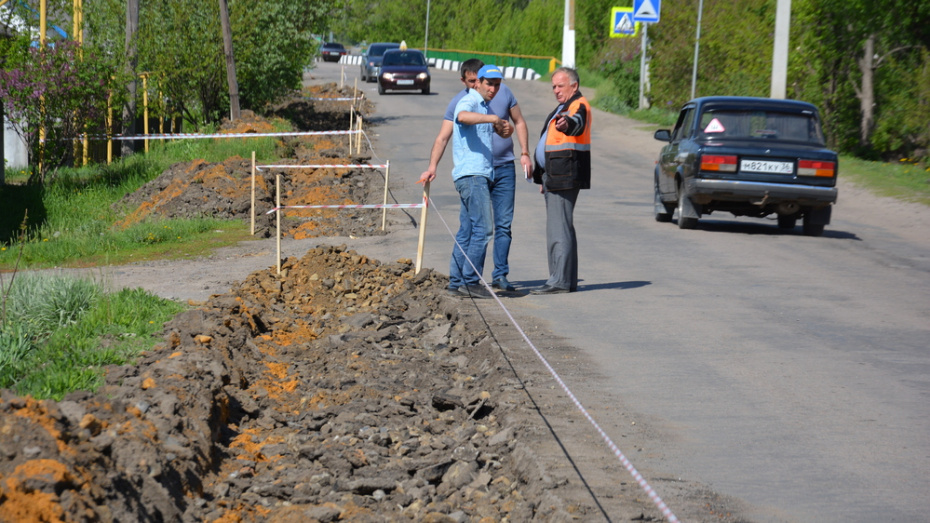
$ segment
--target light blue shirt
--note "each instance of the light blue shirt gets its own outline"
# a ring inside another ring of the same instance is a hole
[[[502,83],[499,91],[489,104],[489,111],[504,120],[512,120],[510,110],[517,105],[517,101],[513,93],[506,84]],[[492,141],[493,166],[498,166],[513,162],[515,158],[513,152],[513,141],[512,137],[505,139],[493,132]],[[466,94],[469,90],[465,89],[456,94],[449,104],[443,119],[454,122],[454,113],[456,105]]]
[[[538,142],[535,153],[536,164],[544,167],[546,165],[545,160],[545,147],[550,123],[562,110],[564,104],[560,104],[557,108],[552,117],[546,124],[545,129]]]
[[[493,125],[489,123],[485,124],[467,125],[458,122],[458,115],[463,111],[485,114],[489,114],[489,107],[476,90],[470,90],[456,105],[454,112],[452,141],[454,166],[452,173],[453,181],[466,176],[484,176],[489,178],[493,177],[492,146]]]

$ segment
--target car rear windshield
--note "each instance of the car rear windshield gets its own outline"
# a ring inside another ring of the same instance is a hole
[[[819,122],[814,113],[802,112],[788,112],[769,110],[709,109],[702,114],[698,129],[700,136],[706,138],[770,140],[800,142],[819,145],[824,145],[824,140]]]
[[[334,49],[344,50],[344,46],[340,43],[325,43],[323,47],[325,48]]]
[[[399,47],[399,44],[376,44],[369,47],[368,54],[369,56],[378,57],[382,56],[387,50],[392,49]]]
[[[424,66],[426,65],[424,57],[421,52],[415,52],[404,51],[400,52],[392,52],[384,55],[383,64],[385,66],[403,65],[410,66]]]

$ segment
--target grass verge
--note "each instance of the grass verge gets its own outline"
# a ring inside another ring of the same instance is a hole
[[[137,356],[157,343],[163,324],[187,306],[160,298],[140,289],[124,289],[108,295],[99,282],[59,275],[22,271],[52,267],[82,267],[200,256],[224,246],[251,239],[248,224],[240,220],[231,221],[209,218],[155,219],[124,228],[113,226],[130,211],[117,202],[164,172],[171,164],[199,159],[217,163],[234,156],[249,158],[253,150],[262,162],[277,159],[278,141],[272,138],[204,139],[152,144],[149,154],[137,154],[108,165],[98,164],[83,168],[60,169],[43,184],[27,184],[28,170],[8,172],[7,184],[0,186],[0,388],[10,388],[22,395],[59,400],[74,390],[94,390],[102,384],[105,366],[131,364]],[[276,130],[289,130],[289,126],[278,120]]]
[[[95,165],[78,169],[60,169],[45,185],[18,183],[14,175],[10,184],[0,187],[0,271],[20,268],[75,267],[123,263],[157,258],[197,256],[216,248],[252,238],[243,222],[208,218],[153,220],[122,229],[113,225],[128,212],[115,203],[159,175],[174,163],[201,158],[209,162],[220,162],[234,156],[249,158],[253,149],[262,161],[276,158],[277,141],[272,138],[248,138],[250,139],[190,140],[164,144],[154,144],[149,155],[137,154],[109,165]],[[276,122],[279,129],[287,130],[283,122]]]
[[[2,307],[0,311],[0,387],[14,389],[18,394],[59,400],[74,390],[94,391],[102,384],[105,366],[131,363],[142,352],[154,347],[165,322],[184,309],[184,305],[157,297],[141,289],[124,289],[112,294],[104,293],[101,284],[84,278],[38,273],[20,273],[2,278]]]

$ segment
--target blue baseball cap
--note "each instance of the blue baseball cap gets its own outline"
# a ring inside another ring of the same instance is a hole
[[[477,78],[480,79],[484,78],[489,79],[504,79],[503,75],[500,69],[494,65],[490,64],[482,67],[477,74]]]

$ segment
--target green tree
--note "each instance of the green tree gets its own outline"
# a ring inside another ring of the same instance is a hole
[[[218,121],[228,113],[229,104],[218,3],[190,0],[163,0],[156,2],[142,2],[137,36],[138,70],[150,73],[150,87],[162,93],[166,100],[169,114],[180,116],[196,126]],[[313,2],[291,2],[287,0],[231,0],[229,4],[241,105],[245,108],[259,109],[286,91],[299,87],[304,68],[312,63],[316,48],[312,34],[327,29],[337,0],[321,0]],[[88,39],[124,60],[124,34],[125,2],[118,0],[93,0],[92,7],[85,2]]]
[[[802,44],[795,55],[809,74],[804,91],[820,98],[820,104],[827,109],[831,130],[837,134],[837,143],[843,150],[856,150],[865,155],[883,155],[897,149],[894,144],[927,143],[929,131],[922,132],[923,138],[908,138],[909,131],[882,121],[885,116],[898,123],[900,107],[911,107],[921,114],[919,108],[930,102],[923,91],[914,88],[913,82],[920,82],[927,51],[930,46],[930,6],[925,2],[912,2],[900,0],[886,0],[879,2],[824,0],[803,0],[795,3],[793,15],[803,29],[798,38]],[[883,133],[878,142],[872,142],[877,128]],[[912,100],[901,96],[903,91],[918,97]],[[809,83],[822,86],[819,93]]]
[[[240,0],[230,2],[233,35],[238,71],[240,95],[243,106],[253,109],[260,109],[287,91],[300,87],[304,68],[312,63],[318,46],[312,35],[323,31],[330,19],[329,15],[335,4],[334,0],[302,2],[255,0]]]
[[[74,42],[58,41],[44,46],[33,46],[29,36],[20,35],[6,45],[3,68],[0,72],[0,97],[9,120],[17,134],[27,143],[34,170],[30,181],[42,182],[47,172],[73,161],[73,144],[88,123],[101,122],[105,112],[110,74],[107,64],[88,50],[82,50]]]

